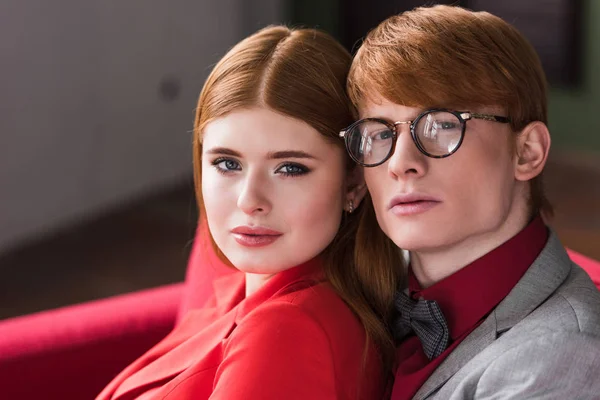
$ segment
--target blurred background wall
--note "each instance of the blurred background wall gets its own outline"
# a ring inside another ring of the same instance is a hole
[[[259,28],[274,22],[327,29],[351,50],[363,34],[390,15],[431,1],[405,0],[230,0],[114,1],[58,0],[50,3],[39,0],[4,0],[0,6],[0,237],[0,319],[182,280],[197,219],[192,180],[191,131],[197,96],[212,66],[233,44]],[[581,57],[575,61],[578,77],[573,85],[552,84],[550,92],[550,125],[554,147],[546,176],[549,195],[557,210],[554,225],[565,244],[600,260],[600,124],[600,24],[600,2],[593,0],[572,0],[579,11],[576,46]],[[529,0],[528,18],[546,19],[545,11],[569,0]]]
[[[584,0],[582,4],[582,38],[583,64],[581,85],[576,88],[551,87],[549,107],[550,123],[555,149],[567,152],[585,152],[595,156],[596,165],[600,165],[600,119],[598,115],[600,108],[600,25],[596,22],[600,19],[600,2],[593,0]]]
[[[191,131],[197,98],[205,79],[215,62],[234,44],[260,27],[287,19],[289,5],[283,0],[202,0],[143,1],[5,0],[0,5],[0,51],[2,55],[0,79],[0,318],[182,280],[196,220],[192,182]]]
[[[98,2],[74,0],[4,0],[0,6],[0,50],[2,54],[0,109],[0,253],[24,240],[29,240],[141,196],[171,187],[189,179],[191,172],[190,130],[194,114],[195,101],[212,64],[221,57],[226,49],[261,25],[283,20],[283,2],[278,0],[262,1],[227,0],[211,1],[175,0],[171,1],[111,0]]]

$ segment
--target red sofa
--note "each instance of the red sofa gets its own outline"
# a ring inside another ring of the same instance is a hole
[[[181,315],[191,308],[202,307],[212,294],[212,279],[216,276],[236,272],[219,262],[205,239],[206,235],[199,230],[189,262],[186,281],[181,283],[21,317],[0,321],[0,398],[21,400],[36,399],[52,400],[92,399],[118,372],[166,335],[173,327]],[[569,251],[571,258],[587,270],[596,285],[600,287],[600,263],[575,252]]]

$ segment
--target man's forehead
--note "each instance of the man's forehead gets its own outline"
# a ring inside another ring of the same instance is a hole
[[[358,107],[359,118],[383,118],[392,120],[396,119],[408,119],[413,118],[425,110],[442,108],[457,111],[464,111],[505,115],[505,108],[495,105],[454,105],[448,104],[426,105],[408,105],[400,103],[396,103],[387,99],[380,95],[376,95],[365,99]]]
[[[426,108],[420,107],[411,107],[401,104],[395,103],[379,95],[377,97],[373,97],[366,99],[359,105],[358,109],[360,118],[377,117],[391,119],[396,119],[408,115],[417,114]]]

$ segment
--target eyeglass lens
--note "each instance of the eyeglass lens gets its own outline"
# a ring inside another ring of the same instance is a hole
[[[463,123],[455,114],[444,111],[436,111],[423,114],[414,122],[414,137],[417,147],[428,155],[436,157],[442,157],[453,153],[461,142],[463,130]],[[390,156],[394,146],[395,133],[391,126],[375,120],[365,120],[353,126],[351,130],[347,132],[348,138],[348,149],[355,160],[364,165],[377,165],[383,162]]]

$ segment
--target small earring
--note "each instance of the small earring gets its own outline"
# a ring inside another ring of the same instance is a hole
[[[352,200],[349,200],[348,203],[348,213],[352,213],[354,210],[354,205]]]

